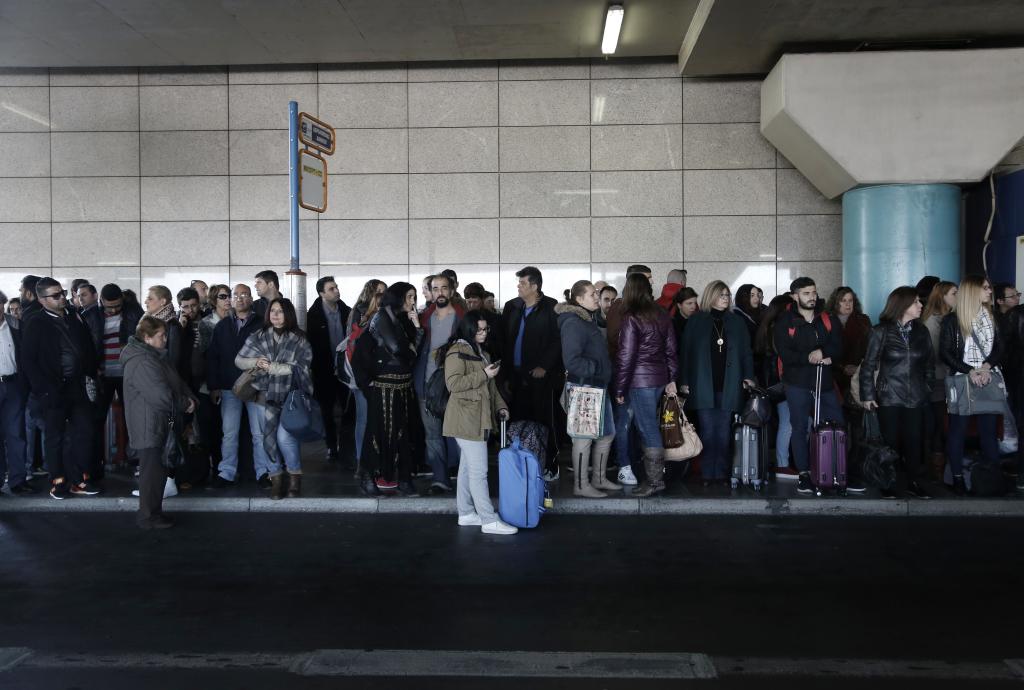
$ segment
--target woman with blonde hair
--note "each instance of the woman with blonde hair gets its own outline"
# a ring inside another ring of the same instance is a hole
[[[941,324],[939,355],[941,361],[948,367],[950,375],[968,375],[971,385],[979,388],[992,384],[993,372],[997,371],[1002,357],[1002,344],[991,309],[993,292],[990,282],[983,276],[967,276],[961,281],[957,294],[955,310],[944,317]],[[950,413],[947,443],[947,453],[953,477],[954,492],[961,496],[967,492],[963,477],[963,462],[964,446],[969,416]],[[975,416],[984,462],[994,464],[998,462],[999,450],[996,436],[999,414],[979,414]]]
[[[948,374],[948,368],[941,361],[938,355],[942,319],[955,308],[958,290],[956,283],[946,281],[941,281],[934,285],[925,300],[925,305],[920,321],[927,329],[930,335],[933,350],[936,354],[935,369],[926,423],[924,450],[924,459],[930,461],[932,477],[937,480],[941,480],[946,462],[944,429],[946,412],[945,395],[945,378]]]
[[[370,279],[365,284],[353,307],[350,312],[346,330],[347,337],[354,340],[366,329],[373,317],[379,309],[387,284],[379,279]],[[359,475],[359,464],[361,460],[368,416],[368,404],[366,396],[363,390],[353,386],[353,397],[356,405],[355,438],[355,453],[357,464],[356,475]]]
[[[701,299],[701,311],[691,316],[683,337],[680,375],[681,391],[686,397],[686,407],[697,411],[704,448],[701,465],[704,486],[727,481],[730,474],[729,447],[733,415],[741,409],[744,401],[742,391],[744,385],[756,386],[750,335],[743,318],[730,311],[731,295],[729,285],[717,279],[706,286]]]

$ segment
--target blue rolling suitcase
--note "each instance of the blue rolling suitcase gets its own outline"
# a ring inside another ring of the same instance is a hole
[[[499,502],[498,511],[502,521],[519,528],[534,528],[539,524],[540,516],[544,509],[545,486],[541,473],[540,463],[535,454],[521,446],[517,437],[510,446],[501,448],[498,455],[499,483]],[[506,444],[505,423],[501,424],[501,446]]]

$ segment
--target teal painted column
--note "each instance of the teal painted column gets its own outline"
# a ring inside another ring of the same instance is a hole
[[[845,193],[843,197],[843,281],[858,294],[865,313],[876,323],[890,292],[901,285],[915,285],[924,275],[935,275],[944,280],[958,281],[960,276],[961,189],[955,185],[947,184],[893,185],[864,186]]]

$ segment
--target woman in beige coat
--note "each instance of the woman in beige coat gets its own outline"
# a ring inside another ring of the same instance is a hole
[[[488,463],[487,436],[493,428],[493,418],[508,419],[507,406],[498,392],[494,379],[499,370],[499,363],[491,363],[486,352],[481,346],[487,339],[489,329],[487,321],[481,312],[473,310],[466,314],[457,326],[444,355],[444,375],[450,395],[443,422],[443,436],[455,438],[461,452],[461,458],[457,481],[457,505],[459,526],[481,526],[483,532],[489,534],[515,534],[518,529],[500,520],[490,499],[487,480]]]

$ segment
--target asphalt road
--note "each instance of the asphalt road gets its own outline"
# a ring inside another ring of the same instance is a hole
[[[626,653],[637,679],[517,679],[514,662],[507,678],[487,678],[488,687],[680,687],[752,687],[781,674],[788,688],[821,686],[817,673],[837,674],[828,683],[840,687],[947,687],[981,687],[1000,686],[1002,660],[1024,657],[1018,625],[1024,613],[1024,521],[1009,519],[912,519],[549,516],[539,529],[511,537],[485,536],[447,516],[182,514],[174,530],[145,533],[134,528],[132,514],[9,514],[0,514],[1,647],[27,647],[33,654],[0,675],[0,688],[235,687],[297,687],[334,687],[326,677],[301,677],[281,666],[261,668],[247,661],[256,652],[289,660],[319,650],[425,650],[446,650],[456,662],[470,651]],[[657,658],[686,652],[712,661],[719,679],[685,681],[656,678]],[[386,678],[423,671],[383,660],[384,677],[346,678],[345,688],[414,687],[410,679]],[[434,678],[415,687],[473,687],[474,679]],[[902,663],[906,678],[897,682],[876,664],[885,660]],[[202,657],[202,668],[179,660]]]

